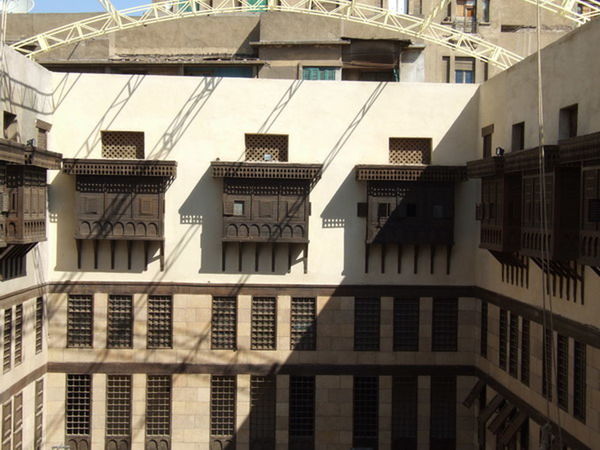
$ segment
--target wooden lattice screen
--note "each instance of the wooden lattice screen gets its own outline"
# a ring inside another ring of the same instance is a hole
[[[102,143],[102,158],[128,159],[144,159],[144,132],[120,131],[102,131],[101,135]]]
[[[389,162],[392,164],[431,164],[431,152],[432,142],[430,138],[389,138]]]

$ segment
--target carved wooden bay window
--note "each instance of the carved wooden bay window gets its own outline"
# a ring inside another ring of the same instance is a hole
[[[228,243],[237,243],[239,247],[238,269],[242,272],[242,252],[244,243],[255,243],[255,270],[258,272],[260,244],[271,244],[272,251],[271,268],[275,271],[275,258],[276,246],[280,244],[288,244],[288,271],[292,264],[292,245],[300,245],[303,250],[304,271],[307,271],[308,239],[308,227],[310,211],[309,194],[313,183],[317,181],[322,166],[318,164],[296,164],[277,162],[272,163],[234,162],[226,162],[214,161],[212,165],[212,173],[214,178],[223,178],[223,191],[222,266],[224,271],[226,266],[226,252]]]
[[[93,241],[94,257],[94,268],[98,269],[98,243],[102,240],[110,240],[111,258],[111,269],[115,269],[115,249],[117,240],[127,242],[128,270],[132,268],[132,249],[134,240],[144,242],[144,267],[148,265],[150,244],[154,242],[159,244],[161,270],[164,270],[164,235],[165,193],[176,176],[176,161],[118,160],[66,159],[63,165],[64,172],[76,176],[76,194],[75,203],[76,215],[75,236],[78,252],[78,268],[81,268],[83,241],[88,240]]]
[[[420,248],[428,245],[430,249],[430,272],[433,273],[436,247],[443,246],[446,250],[446,266],[449,273],[451,252],[454,241],[454,193],[455,183],[465,178],[464,168],[456,166],[396,165],[360,165],[355,167],[357,180],[367,182],[367,202],[358,204],[358,215],[367,218],[365,268],[368,273],[370,250],[375,243],[381,247],[381,271],[385,273],[386,248],[393,244],[398,250],[398,271],[401,271],[402,248],[406,245],[414,246],[414,271],[417,272]]]

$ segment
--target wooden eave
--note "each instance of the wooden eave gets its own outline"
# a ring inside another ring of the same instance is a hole
[[[321,177],[322,164],[306,164],[279,162],[232,162],[214,161],[211,163],[212,175],[215,178],[243,178],[250,179],[254,178],[263,179],[284,179],[307,180],[317,180]]]
[[[61,168],[62,154],[40,149],[38,148],[0,138],[0,160],[10,163],[22,165],[30,165],[47,169],[53,169],[58,170]]]
[[[446,166],[424,165],[391,165],[359,165],[355,166],[356,178],[359,181],[404,181],[427,182],[457,182],[466,180],[466,168],[463,166]]]
[[[504,169],[504,158],[500,156],[495,156],[493,157],[485,158],[477,160],[468,161],[466,165],[467,174],[468,178],[485,178],[497,176],[502,174]]]
[[[0,138],[0,161],[2,161],[15,164],[24,165],[26,161],[26,157],[25,152],[24,145],[15,142]]]
[[[65,159],[63,162],[63,172],[73,175],[123,176],[144,176],[161,177],[171,179],[176,178],[177,166],[177,161],[135,160],[88,159]]]
[[[596,161],[600,161],[600,131],[599,133],[595,133],[563,140],[559,142],[559,159],[561,164],[582,163]]]
[[[511,152],[504,155],[504,169],[505,173],[529,172],[539,170],[540,156],[540,147],[536,147],[530,149]],[[552,171],[558,163],[558,146],[553,145],[549,145],[544,147],[544,167],[546,171]]]

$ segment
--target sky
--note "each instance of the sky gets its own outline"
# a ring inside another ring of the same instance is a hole
[[[104,11],[97,0],[35,0],[35,6],[32,12],[38,12],[42,13],[51,12],[87,12]],[[117,9],[122,9],[140,5],[150,4],[153,0],[113,0],[112,2]]]

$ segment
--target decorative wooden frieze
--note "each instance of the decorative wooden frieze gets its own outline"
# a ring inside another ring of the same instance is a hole
[[[481,178],[498,176],[503,173],[504,165],[504,158],[496,156],[496,157],[485,158],[467,162],[467,176],[470,178]]]
[[[173,161],[128,160],[85,159],[65,159],[63,162],[63,171],[68,174],[75,175],[89,175],[98,176],[102,175],[111,176],[129,176],[152,177],[159,177],[173,180],[176,176],[177,163]]]
[[[399,166],[389,165],[358,165],[355,167],[356,173],[356,179],[359,181],[404,181],[435,182],[453,182],[466,180],[466,170],[464,166],[438,166],[416,165],[403,165]]]
[[[13,164],[25,165],[29,165],[47,169],[52,169],[59,170],[61,166],[62,155],[57,153],[31,146],[0,138],[0,161]]]
[[[511,152],[504,155],[504,169],[505,173],[539,171],[539,167],[542,156],[540,155],[541,151],[539,147],[531,149]],[[544,167],[547,172],[552,171],[558,162],[558,146],[544,146],[544,152],[543,157]]]
[[[600,163],[600,133],[594,133],[583,136],[579,136],[561,141],[559,142],[560,164],[579,163],[585,163],[595,161]]]
[[[215,161],[211,163],[212,175],[216,178],[252,178],[275,179],[289,179],[317,181],[320,177],[320,173],[323,165],[319,164],[273,163],[229,162]]]

